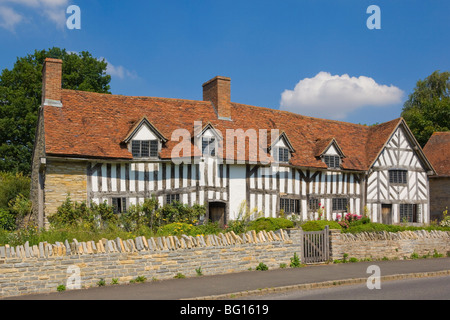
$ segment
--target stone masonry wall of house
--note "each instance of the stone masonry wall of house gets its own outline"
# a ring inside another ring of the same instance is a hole
[[[331,260],[339,260],[343,259],[344,254],[348,254],[348,258],[354,257],[359,260],[366,259],[379,260],[388,258],[389,260],[411,258],[412,254],[416,254],[420,257],[428,255],[432,255],[436,252],[445,256],[450,252],[450,232],[440,231],[427,231],[423,230],[413,231],[406,231],[393,233],[389,232],[376,232],[369,233],[365,232],[357,234],[340,233],[340,230],[330,230]]]
[[[56,213],[57,209],[66,199],[69,194],[71,199],[70,200],[80,202],[87,201],[87,192],[86,163],[82,162],[66,162],[49,160],[46,166],[45,185],[45,212],[46,218],[50,215]]]
[[[66,285],[68,280],[78,275],[82,288],[95,287],[100,279],[104,279],[107,285],[115,278],[121,285],[140,276],[147,277],[147,281],[169,279],[180,273],[188,277],[196,275],[196,269],[200,267],[204,275],[231,273],[253,269],[262,261],[270,269],[279,268],[281,263],[288,265],[295,252],[299,254],[299,230],[281,231],[276,232],[249,232],[239,235],[230,232],[225,234],[200,236],[162,237],[151,238],[139,237],[127,240],[120,239],[83,242],[75,241],[55,244],[43,243],[31,246],[27,243],[22,246],[12,247],[0,246],[0,297],[16,296],[26,294],[56,292],[59,285]]]

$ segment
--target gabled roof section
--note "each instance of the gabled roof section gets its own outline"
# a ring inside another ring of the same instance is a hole
[[[274,141],[269,147],[268,150],[270,151],[275,145],[277,143],[281,140],[283,140],[285,144],[288,148],[291,153],[294,153],[295,151],[295,150],[286,133],[286,132],[283,131]]]
[[[374,165],[379,156],[386,146],[396,131],[399,127],[403,128],[406,135],[414,150],[421,161],[423,165],[430,175],[436,172],[435,171],[432,165],[425,155],[422,149],[407,124],[403,118],[399,118],[383,124],[377,126],[373,128],[371,133],[371,137],[368,141],[368,143],[373,143],[373,147],[368,151],[369,160],[370,162],[369,169]],[[385,142],[381,145],[381,141]],[[375,155],[375,150],[377,152]]]
[[[137,122],[129,132],[123,141],[124,143],[128,143],[139,131],[144,125],[146,126],[164,143],[168,141],[160,131],[144,116]]]
[[[331,138],[321,139],[316,140],[316,148],[315,157],[319,157],[326,153],[328,149],[332,146],[335,148],[341,158],[344,158],[345,156],[342,150],[334,137]]]
[[[428,159],[433,166],[438,176],[446,177],[450,177],[450,131],[448,132],[434,132],[425,146],[423,150]]]
[[[211,131],[214,135],[214,136],[220,140],[224,139],[223,138],[222,134],[217,130],[211,122],[208,122],[202,129],[197,136],[197,138],[199,138],[205,134],[208,130],[212,130]]]

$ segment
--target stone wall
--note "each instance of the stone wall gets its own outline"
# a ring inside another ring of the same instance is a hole
[[[280,230],[276,232],[250,232],[240,235],[232,233],[202,236],[160,237],[147,239],[143,237],[127,240],[118,239],[83,242],[76,241],[51,244],[47,243],[31,246],[27,243],[23,246],[11,247],[6,246],[0,247],[0,297],[15,296],[25,294],[56,292],[58,285],[66,285],[69,278],[78,275],[83,288],[97,286],[98,281],[103,278],[108,285],[115,278],[122,284],[142,275],[150,281],[154,279],[169,279],[180,273],[188,277],[196,275],[196,269],[200,267],[204,275],[221,274],[255,269],[260,262],[265,263],[270,269],[279,268],[281,263],[289,264],[295,252],[299,252],[300,245],[296,242],[298,230],[293,230],[288,232]]]
[[[427,231],[423,230],[415,231],[406,231],[393,233],[384,231],[378,232],[353,234],[341,233],[340,230],[330,230],[331,260],[338,260],[343,259],[344,254],[348,254],[348,258],[353,257],[359,260],[364,259],[369,259],[378,260],[388,258],[389,260],[396,259],[409,259],[413,253],[421,257],[425,255],[432,255],[436,252],[445,256],[450,250],[450,232],[438,231]]]
[[[79,162],[71,161],[69,162],[50,160],[48,158],[45,171],[45,196],[44,194],[45,225],[48,225],[47,218],[48,216],[56,213],[57,209],[66,199],[69,194],[71,199],[70,200],[80,202],[87,201],[87,173],[86,175],[87,166],[85,162]]]

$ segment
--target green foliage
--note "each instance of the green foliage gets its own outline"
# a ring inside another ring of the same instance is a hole
[[[117,215],[114,214],[113,207],[109,206],[106,202],[100,204],[92,203],[90,207],[84,202],[73,202],[68,195],[66,199],[58,208],[57,211],[54,215],[48,217],[49,222],[53,228],[57,229],[60,228],[80,226],[87,230],[104,229],[108,227],[114,228],[118,221]]]
[[[175,223],[171,223],[163,226],[158,230],[157,234],[161,236],[166,235],[190,235],[194,236],[198,234],[197,229],[196,227],[191,224],[177,222]]]
[[[390,225],[383,224],[379,223],[375,223],[371,222],[372,223],[361,224],[349,227],[348,229],[342,229],[342,232],[348,233],[352,233],[354,234],[364,232],[379,232],[383,231],[390,232],[411,231],[421,230],[425,230],[429,231],[434,230],[450,231],[450,227],[434,226],[433,225],[427,226],[418,227],[414,226]]]
[[[97,284],[99,287],[104,286],[106,285],[106,281],[102,278],[97,282]]]
[[[118,278],[113,278],[111,281],[111,285],[115,285],[119,283],[118,280]]]
[[[181,279],[185,278],[185,275],[181,273],[177,273],[174,277],[176,279]]]
[[[195,269],[197,276],[202,276],[203,274],[201,266]]]
[[[228,222],[227,229],[227,231],[232,231],[237,234],[239,234],[245,232],[250,223],[251,220],[256,216],[256,217],[260,215],[260,213],[258,213],[257,209],[250,210],[246,203],[245,199],[244,201],[242,201],[239,207],[237,216],[236,220],[232,220]]]
[[[301,228],[305,231],[319,231],[324,230],[325,226],[329,225],[329,229],[341,229],[341,226],[336,221],[318,220],[310,220],[312,221],[308,221],[301,225]]]
[[[47,50],[35,50],[35,52],[24,57],[18,57],[12,70],[4,69],[0,76],[0,155],[0,170],[29,174],[31,170],[31,161],[39,108],[41,103],[42,81],[42,68],[44,61],[47,57],[63,59],[62,74],[62,88],[105,93],[109,93],[111,76],[106,74],[107,62],[93,57],[89,52],[73,53],[68,52],[64,49],[54,48]]]
[[[134,279],[136,283],[142,283],[146,282],[147,278],[144,276],[139,276]]]
[[[66,290],[66,286],[64,285],[60,285],[57,287],[57,291],[60,292],[62,292]]]
[[[302,265],[298,256],[296,252],[294,252],[294,256],[291,258],[289,259],[291,260],[290,267],[293,268],[297,268],[302,266]]]
[[[282,218],[257,218],[259,219],[253,221],[249,223],[248,230],[254,230],[258,232],[262,230],[271,231],[279,230],[280,229],[293,228],[294,226],[294,222],[288,219]]]
[[[260,262],[256,268],[256,270],[260,271],[264,271],[268,270],[268,266],[262,262]]]
[[[19,195],[25,199],[29,199],[30,195],[30,177],[25,176],[21,173],[0,172],[0,209],[10,210],[10,206],[11,202],[15,200]]]
[[[0,229],[11,231],[15,230],[16,226],[16,219],[15,215],[10,213],[10,211],[0,208]],[[0,241],[1,243],[1,239]]]
[[[403,110],[401,115],[405,120],[419,143],[423,148],[433,133],[437,131],[450,131],[450,72],[444,72],[434,71],[431,75],[426,78],[417,82],[413,93],[409,95],[408,99],[404,104]]]

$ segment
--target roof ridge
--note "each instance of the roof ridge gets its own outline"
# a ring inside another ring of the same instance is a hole
[[[136,99],[147,100],[159,100],[178,101],[187,102],[198,103],[211,104],[211,102],[209,101],[197,100],[190,99],[172,98],[161,97],[141,96],[134,96],[119,94],[102,93],[96,92],[85,91],[70,89],[62,89],[62,91],[74,92],[75,93],[79,94],[96,95],[110,97],[119,97]]]

